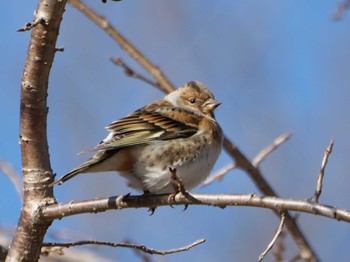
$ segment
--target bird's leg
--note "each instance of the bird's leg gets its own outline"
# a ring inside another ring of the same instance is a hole
[[[177,175],[177,171],[176,168],[173,168],[169,167],[169,171],[171,172],[171,178],[176,185],[175,185],[175,189],[176,193],[178,193],[180,192],[185,195],[187,193],[182,181]]]
[[[172,206],[171,203],[175,203],[175,196],[179,193],[180,193],[185,196],[188,194],[181,179],[181,178],[178,177],[176,173],[177,172],[176,168],[169,167],[169,170],[171,174],[171,179],[174,183],[174,188],[175,192],[170,194],[168,198],[168,203],[169,201],[170,206]],[[184,210],[186,210],[188,206],[186,203]]]

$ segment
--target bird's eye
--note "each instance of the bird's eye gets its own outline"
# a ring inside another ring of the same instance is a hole
[[[190,103],[194,104],[196,101],[196,99],[192,98],[188,100],[191,102]]]

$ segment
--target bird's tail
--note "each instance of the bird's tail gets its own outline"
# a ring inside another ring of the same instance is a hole
[[[84,173],[90,172],[93,167],[102,162],[112,154],[110,153],[114,153],[115,151],[114,152],[108,151],[100,151],[80,166],[74,169],[65,175],[56,180],[49,185],[53,186],[57,184],[60,185],[79,174]]]
[[[85,166],[86,163],[90,161],[88,161],[81,166],[71,171],[65,175],[61,177],[57,180],[50,184],[52,186],[57,184],[60,185],[67,181],[68,180],[81,173],[82,173],[89,168],[89,166]]]

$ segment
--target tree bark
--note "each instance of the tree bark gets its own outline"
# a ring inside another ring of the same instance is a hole
[[[47,186],[53,179],[49,156],[46,127],[48,110],[47,105],[47,94],[49,74],[53,61],[55,53],[55,47],[61,21],[66,1],[46,0],[40,0],[36,10],[28,52],[22,77],[21,90],[20,115],[20,139],[22,159],[22,167],[24,191],[23,205],[20,217],[13,241],[12,241],[6,261],[36,261],[39,259],[42,242],[46,232],[52,221],[45,220],[41,215],[41,207],[55,202],[52,188]]]

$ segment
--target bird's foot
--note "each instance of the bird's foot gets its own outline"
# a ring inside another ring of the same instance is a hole
[[[150,212],[150,216],[151,216],[155,213],[156,207],[149,207],[148,212]],[[145,197],[153,194],[149,191],[147,190],[145,190],[144,192],[143,190],[143,195],[140,197]]]
[[[168,200],[169,203],[171,207],[173,207],[172,204],[176,203],[175,198],[178,193],[180,193],[185,196],[189,195],[188,194],[182,181],[177,175],[177,171],[176,168],[173,168],[169,167],[169,170],[171,174],[171,179],[174,185],[174,187],[175,191],[169,195]],[[185,204],[184,212],[187,209],[188,205],[189,204]]]

